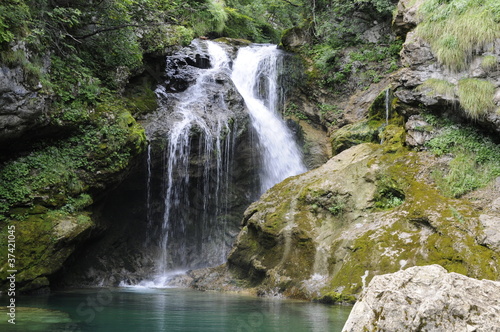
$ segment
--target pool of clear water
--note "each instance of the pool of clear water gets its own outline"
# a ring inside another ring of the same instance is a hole
[[[229,331],[241,332],[248,331],[281,331],[294,332],[311,331],[316,332],[341,331],[352,307],[344,306],[332,306],[315,303],[271,298],[260,298],[235,294],[204,292],[174,288],[159,289],[151,288],[114,288],[112,289],[91,289],[54,292],[48,295],[24,296],[16,296],[16,325],[9,324],[6,309],[9,298],[4,294],[0,296],[2,318],[0,322],[0,331],[66,331],[91,332],[180,331],[190,332]]]

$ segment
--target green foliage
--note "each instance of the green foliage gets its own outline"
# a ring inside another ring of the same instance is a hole
[[[230,37],[234,37],[243,38],[249,40],[258,41],[256,42],[262,41],[261,31],[258,26],[255,20],[249,16],[242,14],[238,10],[234,8],[226,7],[226,11],[228,15],[228,21],[225,29],[224,30],[224,34]]]
[[[475,129],[468,127],[459,127],[454,125],[446,124],[428,115],[426,119],[430,123],[441,126],[445,125],[438,136],[429,141],[426,145],[433,153],[439,156],[446,155],[451,155],[454,159],[450,162],[448,170],[443,171],[439,169],[434,171],[434,180],[443,193],[451,197],[459,197],[466,193],[486,185],[493,179],[500,175],[500,146],[487,137],[483,136]]]
[[[363,11],[366,13],[373,13],[374,19],[390,18],[394,5],[391,0],[358,0],[344,1],[336,0],[332,1],[328,0],[317,0],[319,1],[307,2],[304,3],[306,15],[312,19],[314,34],[319,43],[325,43],[335,48],[344,46],[354,45],[359,42],[359,36],[363,31],[358,28],[364,24],[365,17],[361,19],[352,14],[357,11]]]
[[[419,86],[417,88],[418,92],[419,91],[425,92],[429,97],[442,96],[449,99],[455,97],[455,91],[456,85],[445,80],[432,78],[427,80]]]
[[[395,208],[403,203],[405,199],[405,194],[396,180],[390,177],[382,175],[378,180],[377,185],[377,192],[374,198],[374,206],[375,208],[383,210]]]
[[[147,33],[143,35],[140,41],[141,46],[145,53],[162,52],[167,47],[171,45],[188,45],[194,38],[194,32],[193,30],[183,26],[171,25],[158,25],[150,28]]]
[[[26,23],[30,16],[29,8],[23,1],[19,0],[3,0],[0,4],[0,45],[13,41],[17,35],[24,35],[27,31],[27,27]]]
[[[212,32],[219,33],[223,31],[226,26],[226,22],[228,18],[228,14],[224,9],[224,3],[213,0],[208,0],[206,4],[206,8],[203,10],[194,11],[191,15],[190,21],[192,22],[192,27],[195,35],[202,35],[208,32]]]
[[[289,102],[284,112],[284,115],[288,117],[295,117],[300,120],[309,120],[308,116],[299,109],[298,105],[292,102]]]
[[[66,211],[64,212],[72,213],[80,211],[89,206],[93,203],[93,201],[90,195],[86,194],[80,194],[80,196],[76,197],[69,197],[65,206],[63,206],[61,210]]]
[[[51,85],[55,94],[61,102],[65,103],[77,101],[82,105],[87,104],[95,104],[102,89],[101,82],[98,78],[94,77],[91,70],[84,65],[84,61],[75,55],[71,55],[63,59],[57,56],[52,56],[51,77]]]
[[[321,103],[323,104],[319,104],[320,114],[332,113],[337,114],[341,113],[343,111],[337,105],[325,104]]]
[[[481,63],[482,68],[486,71],[492,71],[498,69],[498,59],[496,56],[492,55],[487,55],[483,57]]]
[[[482,166],[476,163],[472,162],[470,156],[465,154],[459,154],[449,163],[449,170],[445,173],[439,170],[435,170],[432,174],[437,186],[442,190],[445,195],[452,197],[459,197],[473,190],[487,185],[491,178],[491,174],[492,170],[487,167]]]
[[[339,47],[335,48],[326,43],[317,44],[312,47],[306,54],[313,59],[314,65],[321,77],[314,77],[320,79],[320,84],[322,87],[329,88],[339,91],[341,90],[339,86],[349,84],[356,84],[356,86],[349,86],[348,89],[366,87],[373,83],[378,83],[386,74],[395,70],[398,68],[397,63],[402,45],[402,40],[395,40],[386,44],[371,44],[373,43],[360,44],[347,50],[343,47]]]
[[[342,198],[344,197],[337,196],[333,201],[333,204],[328,207],[327,209],[332,215],[336,216],[340,215],[345,211],[347,204],[346,199]]]
[[[458,90],[457,94],[461,105],[469,117],[473,119],[477,119],[492,110],[495,106],[493,100],[495,92],[495,85],[488,81],[480,79],[470,78],[465,79],[461,79],[458,84]]]
[[[422,21],[417,28],[417,34],[429,42],[439,61],[449,69],[458,71],[466,69],[473,52],[500,37],[500,6],[497,0],[426,0],[419,10]]]
[[[224,30],[224,34],[230,37],[247,39],[256,42],[265,43],[269,42],[278,43],[280,38],[281,32],[286,29],[299,24],[301,20],[300,13],[300,7],[294,6],[289,2],[278,0],[259,0],[255,1],[235,0],[227,0],[227,6],[225,9],[228,15],[228,21]]]

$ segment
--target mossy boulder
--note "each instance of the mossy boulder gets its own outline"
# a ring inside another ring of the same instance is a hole
[[[305,46],[306,44],[310,43],[311,39],[310,33],[306,29],[299,27],[294,27],[284,31],[282,35],[281,40],[280,47],[288,51],[294,52],[299,51],[301,47]]]
[[[242,228],[228,260],[229,271],[237,278],[248,281],[246,287],[251,287],[263,294],[281,293],[289,297],[315,299],[326,302],[352,302],[374,276],[393,272],[416,265],[439,264],[450,272],[456,272],[476,278],[498,279],[500,266],[495,245],[488,247],[484,242],[484,228],[479,215],[494,215],[498,212],[488,209],[480,211],[466,200],[452,199],[440,195],[430,182],[426,170],[432,159],[430,155],[408,151],[402,147],[402,132],[395,127],[391,131],[396,133],[382,145],[366,143],[354,146],[337,155],[320,168],[286,180],[272,188],[246,210]]]
[[[72,214],[57,212],[38,213],[34,210],[26,210],[26,217],[22,220],[9,222],[9,228],[2,226],[1,236],[6,240],[9,234],[15,235],[15,246],[3,247],[0,256],[3,262],[0,268],[0,278],[5,281],[10,269],[16,271],[16,283],[18,292],[30,292],[49,287],[49,281],[47,277],[59,270],[64,262],[79,243],[87,237],[94,224],[90,217],[86,213]],[[8,253],[15,256],[15,261],[7,261]],[[8,288],[8,284],[2,284],[0,291]],[[9,233],[8,229],[14,231]]]

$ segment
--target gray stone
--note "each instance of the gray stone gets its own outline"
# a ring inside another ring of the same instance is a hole
[[[11,141],[20,137],[28,131],[38,127],[44,124],[48,110],[47,96],[41,94],[26,84],[23,71],[20,67],[12,68],[1,66],[0,69],[0,143]]]
[[[405,35],[409,31],[415,27],[419,22],[419,18],[417,14],[417,10],[424,0],[411,1],[413,0],[400,0],[397,5],[396,12],[394,16],[393,26],[396,33],[400,35]]]
[[[496,250],[500,250],[500,218],[498,217],[484,214],[480,215],[479,219],[481,223],[484,228],[483,231],[483,237],[479,241],[479,243],[483,244],[491,248]]]
[[[435,332],[464,331],[500,331],[500,282],[473,279],[456,273],[447,273],[445,269],[437,264],[428,266],[416,267],[390,274],[375,276],[363,293],[362,297],[355,305],[344,327],[342,332],[375,331],[431,331]]]
[[[432,126],[428,122],[424,121],[422,117],[418,115],[412,115],[406,123],[405,128],[407,132],[406,137],[406,142],[409,146],[416,147],[420,147],[433,138]]]

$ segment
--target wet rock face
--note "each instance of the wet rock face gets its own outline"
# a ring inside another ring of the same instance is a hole
[[[0,69],[0,143],[12,142],[22,136],[27,132],[43,125],[46,121],[46,117],[48,110],[48,103],[47,96],[42,95],[26,84],[23,71],[20,67],[12,68],[1,66]]]
[[[206,54],[200,54],[198,50],[192,45],[182,49],[174,55],[168,57],[166,61],[165,81],[163,85],[167,92],[181,92],[185,90],[195,82],[199,74],[197,69],[206,69],[210,68],[210,57]]]
[[[500,331],[500,323],[498,319],[500,312],[500,282],[473,279],[456,273],[447,273],[445,269],[438,265],[415,267],[394,273],[374,277],[353,309],[343,329],[344,332],[367,331],[431,331],[436,332],[459,331]]]

